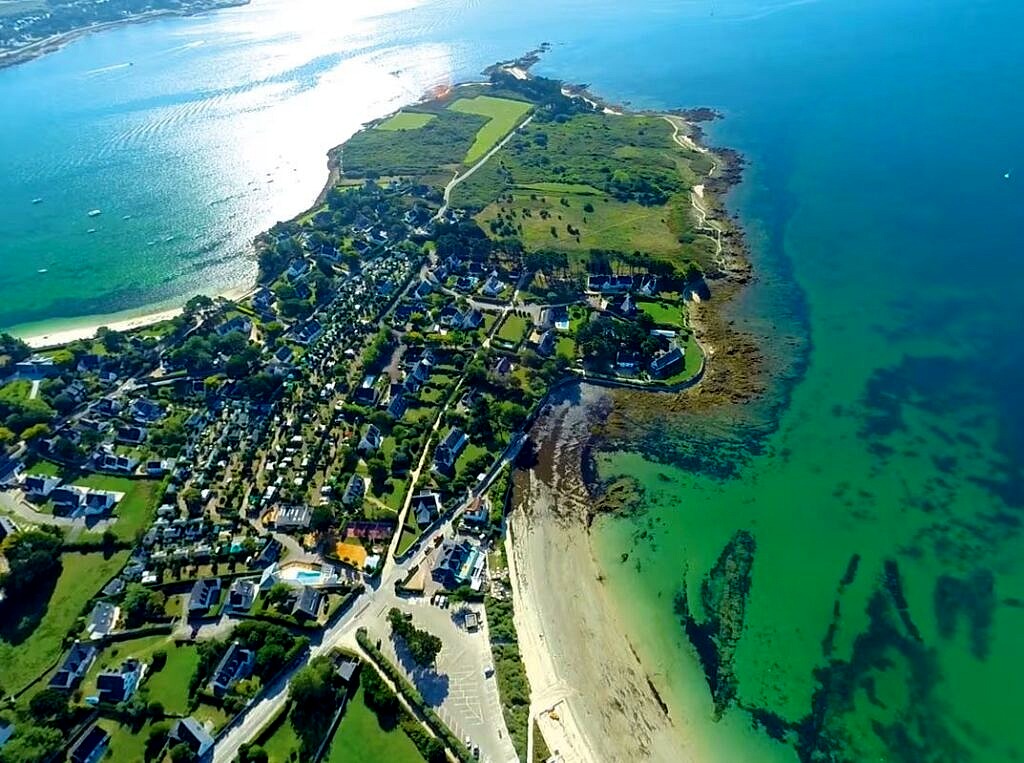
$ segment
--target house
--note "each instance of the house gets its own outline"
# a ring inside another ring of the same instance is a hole
[[[431,491],[425,491],[414,496],[410,505],[410,510],[412,511],[418,525],[421,528],[425,527],[433,522],[440,514],[442,507],[441,499],[438,493]]]
[[[478,555],[478,551],[468,543],[445,540],[436,555],[431,574],[433,580],[448,588],[456,588],[463,584],[468,579],[467,570],[474,562],[474,555]]]
[[[85,515],[90,516],[102,516],[111,512],[118,502],[118,498],[117,494],[109,491],[89,490],[84,491],[84,503],[83,507]]]
[[[110,472],[125,473],[132,473],[138,465],[138,459],[132,457],[115,454],[108,446],[101,446],[92,454],[91,458],[97,469]]]
[[[253,566],[260,568],[266,568],[276,563],[283,548],[281,542],[270,537],[253,563]]]
[[[214,741],[213,737],[192,716],[177,721],[170,733],[170,738],[173,742],[183,744],[190,749],[197,758],[202,758],[213,747]]]
[[[474,308],[468,310],[459,316],[457,325],[462,329],[468,331],[477,329],[483,322],[483,316],[480,310]]]
[[[374,425],[370,423],[358,446],[358,450],[363,453],[371,453],[379,449],[383,442],[383,436],[379,429]]]
[[[255,662],[255,655],[253,651],[243,648],[237,640],[231,644],[219,663],[210,682],[210,689],[215,696],[221,697],[236,683],[250,676]]]
[[[114,629],[120,614],[119,608],[108,602],[98,602],[93,608],[89,616],[86,630],[91,640],[101,640],[111,633]]]
[[[125,701],[133,696],[145,673],[145,666],[137,659],[127,659],[117,671],[107,671],[100,673],[97,679],[97,688],[100,701],[106,703],[115,704]]]
[[[153,477],[160,477],[167,473],[170,469],[170,465],[166,462],[158,459],[153,459],[146,462],[145,467],[147,475]]]
[[[122,403],[118,400],[110,398],[102,398],[91,406],[90,410],[96,414],[105,417],[117,416],[123,408]]]
[[[282,345],[274,354],[274,360],[279,363],[284,364],[290,363],[294,356],[294,353],[291,347],[287,345]]]
[[[500,356],[492,368],[492,372],[499,378],[507,378],[511,373],[514,368],[514,365],[510,358],[506,356]]]
[[[48,683],[50,688],[69,691],[79,683],[96,659],[97,653],[96,647],[76,640],[65,656],[63,661],[55,674]]]
[[[309,274],[310,270],[310,263],[306,260],[302,258],[297,258],[292,260],[287,269],[285,275],[290,282],[301,280]]]
[[[71,763],[98,763],[106,753],[110,739],[109,733],[95,723],[74,745],[70,751],[68,759]]]
[[[316,620],[319,616],[324,600],[324,595],[321,591],[307,586],[303,586],[298,596],[292,609],[292,613],[296,618],[303,619]]]
[[[8,516],[0,516],[0,543],[8,536],[16,534],[19,530],[18,526]]]
[[[337,660],[335,669],[337,675],[344,686],[354,688],[355,684],[361,665],[359,659],[341,656]]]
[[[421,300],[424,299],[432,293],[433,289],[432,285],[426,281],[421,281],[415,290],[413,294],[414,297]]]
[[[354,394],[355,402],[362,405],[371,406],[376,404],[378,397],[376,386],[377,377],[371,374],[364,377],[360,385],[356,390]]]
[[[633,287],[633,278],[629,276],[601,275],[588,276],[587,291],[606,294],[613,293],[624,293]]]
[[[476,497],[467,508],[462,518],[466,524],[479,528],[484,528],[489,524],[490,512],[490,503],[486,496],[481,497]]]
[[[239,315],[224,323],[218,326],[215,331],[219,336],[223,337],[231,333],[237,332],[248,338],[251,333],[253,324],[251,320],[245,316]]]
[[[568,308],[564,306],[551,307],[548,313],[548,320],[549,324],[559,331],[568,331],[570,327],[570,320]]]
[[[60,479],[54,476],[34,475],[28,475],[25,479],[23,485],[25,496],[28,500],[35,502],[43,502],[48,499],[50,495],[60,484]]]
[[[85,491],[75,486],[63,485],[51,491],[50,500],[54,506],[55,513],[59,515],[67,515],[76,512],[81,506],[85,499]]]
[[[274,293],[269,289],[265,287],[261,287],[254,296],[252,302],[254,309],[261,313],[268,313],[276,300]]]
[[[136,422],[140,424],[151,424],[161,420],[164,416],[164,409],[159,405],[149,400],[143,398],[133,401],[130,408],[130,413]]]
[[[293,337],[296,342],[303,345],[309,345],[316,341],[323,333],[323,327],[318,320],[312,319],[293,329]]]
[[[26,359],[17,363],[15,367],[17,373],[26,377],[38,379],[57,374],[59,370],[54,361],[51,357],[40,355],[34,355]]]
[[[684,358],[684,353],[678,346],[658,356],[652,360],[649,367],[651,375],[657,378],[663,378],[671,375],[682,365]]]
[[[0,720],[0,749],[9,741],[15,730],[14,724],[4,720]]]
[[[620,351],[616,354],[616,368],[623,370],[635,370],[639,365],[640,361],[640,357],[636,352]]]
[[[346,505],[352,505],[362,501],[365,494],[365,479],[360,475],[354,474],[350,479],[342,498],[342,502]]]
[[[387,414],[396,420],[400,420],[404,415],[408,408],[408,403],[403,393],[399,392],[397,394],[393,394],[386,410]]]
[[[534,331],[531,335],[530,342],[535,348],[538,354],[545,356],[549,356],[554,352],[555,344],[554,333],[550,330]]]
[[[634,316],[637,312],[637,307],[632,297],[632,295],[627,293],[619,308],[620,312],[624,315],[629,316]]]
[[[495,298],[504,290],[505,285],[498,277],[496,272],[492,272],[485,282],[481,290],[483,295],[488,297]]]
[[[657,276],[651,275],[646,275],[641,280],[638,290],[643,296],[653,296],[658,291],[658,280]]]
[[[188,605],[188,613],[189,617],[206,615],[210,609],[218,603],[221,594],[222,586],[220,579],[215,577],[199,579],[193,586],[190,593]]]
[[[239,612],[246,612],[251,609],[259,590],[259,586],[257,581],[250,579],[239,579],[234,581],[229,590],[227,606],[232,610]]]
[[[279,508],[276,515],[275,524],[275,528],[281,532],[303,532],[309,529],[312,517],[312,510],[309,506],[303,505],[292,505]]]
[[[461,429],[456,427],[451,429],[444,439],[438,446],[434,454],[434,469],[443,472],[447,472],[452,470],[459,455],[468,443],[468,439]]]
[[[122,443],[132,445],[137,445],[143,443],[146,439],[148,432],[145,427],[137,426],[119,427],[116,436],[116,440]]]

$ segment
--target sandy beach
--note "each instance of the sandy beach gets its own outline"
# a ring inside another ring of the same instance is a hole
[[[591,386],[572,386],[530,434],[539,446],[539,465],[517,477],[517,504],[510,520],[509,555],[519,642],[531,686],[531,711],[551,751],[567,762],[602,763],[645,761],[681,763],[695,759],[683,725],[675,722],[657,694],[600,579],[587,528],[590,499],[580,476],[583,450],[593,423],[590,418],[602,408],[607,393]]]
[[[102,316],[84,325],[26,334],[13,332],[30,346],[36,349],[54,347],[94,337],[99,328],[104,327],[120,332],[137,330],[175,317],[183,313],[183,306],[155,311],[132,317],[120,318],[114,316],[112,320],[104,320]],[[240,301],[253,292],[254,286],[242,286],[227,291],[217,296],[234,301]]]

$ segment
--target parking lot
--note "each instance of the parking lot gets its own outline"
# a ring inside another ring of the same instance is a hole
[[[402,668],[427,701],[460,739],[469,739],[469,746],[480,746],[480,760],[492,763],[514,763],[516,755],[504,725],[496,679],[493,675],[485,676],[485,672],[493,665],[484,619],[484,605],[451,603],[447,608],[433,604],[428,596],[412,598],[393,598],[383,605],[374,622],[380,622],[382,631],[371,635],[382,640],[382,649],[389,659]],[[393,605],[412,615],[414,624],[440,637],[444,645],[437,659],[436,670],[418,669],[407,656],[396,652],[386,625],[387,612]],[[476,614],[483,626],[471,633],[465,626],[465,615],[470,612]]]

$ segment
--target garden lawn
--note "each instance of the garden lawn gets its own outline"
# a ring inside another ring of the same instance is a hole
[[[133,732],[128,726],[120,724],[116,720],[104,718],[99,723],[100,727],[107,731],[111,735],[108,751],[102,759],[107,763],[136,763],[145,759],[145,745],[150,729],[150,724],[146,723],[138,732]]]
[[[482,158],[509,133],[514,129],[531,109],[532,104],[522,101],[481,95],[470,99],[459,99],[449,107],[453,111],[486,117],[489,121],[479,129],[475,139],[464,159],[465,164],[474,164]]]
[[[161,649],[169,653],[175,647],[170,635],[157,635],[120,642],[115,642],[104,649],[88,672],[82,684],[82,692],[85,697],[97,694],[96,679],[100,673],[106,670],[116,670],[126,659],[134,658],[151,665],[154,653]],[[147,681],[151,673],[151,668],[147,668]]]
[[[163,669],[148,676],[145,684],[149,689],[149,700],[162,703],[167,713],[185,715],[188,711],[188,692],[190,682],[199,662],[198,654],[194,646],[176,646],[172,643],[167,646],[167,660]]]
[[[268,763],[290,763],[298,757],[292,758],[293,754],[297,754],[300,749],[301,744],[292,724],[290,718],[286,717],[274,727],[273,734],[259,742],[267,754]]]
[[[133,540],[139,531],[148,527],[153,518],[159,496],[160,482],[155,480],[135,479],[97,474],[92,474],[75,480],[73,484],[101,490],[124,493],[124,496],[114,509],[114,516],[118,519],[112,526],[112,530],[120,540]]]
[[[637,307],[652,317],[657,325],[675,328],[683,328],[685,309],[682,304],[661,300],[637,300]]]
[[[377,129],[388,131],[411,130],[420,129],[435,119],[437,115],[417,112],[401,111],[379,125]]]
[[[527,319],[521,316],[509,313],[496,334],[498,338],[514,344],[520,343],[524,337],[528,328]]]
[[[375,714],[366,705],[363,698],[363,689],[360,688],[347,706],[325,757],[326,763],[351,763],[355,761],[386,761],[390,763],[423,763],[423,758],[407,735],[398,728],[390,729],[382,728]],[[367,665],[363,669],[373,669]]]
[[[99,591],[123,566],[129,553],[123,550],[107,558],[101,553],[62,553],[63,570],[52,591],[39,590],[39,599],[17,612],[9,612],[0,624],[0,684],[8,694],[18,691],[53,665],[62,653],[62,642],[87,604]],[[27,634],[22,631],[23,618],[38,618],[38,622]]]

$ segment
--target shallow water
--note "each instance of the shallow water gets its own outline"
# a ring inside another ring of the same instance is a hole
[[[750,230],[759,280],[733,309],[762,339],[781,371],[762,402],[712,422],[676,419],[655,432],[638,432],[636,449],[671,460],[663,465],[626,452],[603,460],[603,474],[638,474],[647,490],[647,512],[599,526],[608,579],[633,624],[629,638],[660,668],[655,680],[703,733],[768,757],[764,734],[736,709],[715,725],[706,689],[672,606],[684,580],[692,596],[736,529],[750,530],[757,544],[746,626],[735,657],[739,703],[793,723],[806,717],[823,679],[833,688],[818,738],[837,741],[839,760],[1013,761],[1024,749],[1024,734],[1016,722],[1024,660],[1013,642],[1024,617],[1020,509],[1024,508],[1021,309],[1024,287],[1021,232],[1024,51],[1018,40],[1024,8],[1012,0],[687,0],[499,3],[495,0],[396,0],[365,6],[316,0],[257,0],[248,8],[124,28],[81,40],[59,53],[0,73],[0,327],[55,322],[148,307],[248,282],[255,270],[246,248],[257,231],[306,207],[324,183],[326,151],[368,120],[413,99],[430,87],[472,76],[487,64],[551,41],[539,72],[588,83],[609,99],[652,108],[711,104],[726,112],[711,138],[744,151],[752,165],[731,203]],[[885,606],[867,615],[888,561],[896,564],[913,632]],[[984,597],[948,594],[985,589],[986,575],[994,581],[991,608]],[[852,583],[839,589],[853,554],[861,555]],[[798,742],[792,736],[773,752],[791,760]],[[832,638],[825,642],[837,600],[840,612]],[[944,574],[949,580],[936,608],[936,584]]]

